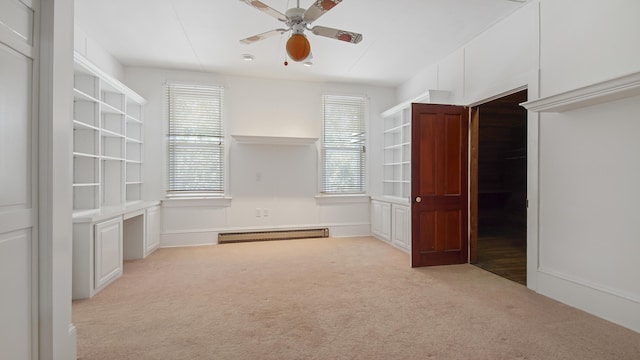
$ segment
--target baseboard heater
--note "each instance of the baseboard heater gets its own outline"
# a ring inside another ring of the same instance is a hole
[[[329,232],[328,228],[319,228],[315,229],[286,230],[268,231],[237,232],[231,233],[218,233],[218,244],[230,243],[247,242],[259,241],[282,240],[312,238],[325,238],[329,236]]]

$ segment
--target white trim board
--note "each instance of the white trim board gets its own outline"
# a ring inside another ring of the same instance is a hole
[[[640,72],[637,72],[587,86],[523,103],[521,105],[531,111],[538,112],[561,112],[622,99],[634,96],[640,95]]]
[[[539,269],[537,279],[538,293],[607,320],[628,328],[640,333],[640,303],[632,299],[610,292],[605,289],[593,287],[575,280],[571,280],[547,270]]]
[[[212,245],[217,244],[218,232],[264,231],[313,228],[329,228],[329,233],[330,237],[342,237],[371,236],[370,227],[370,223],[349,223],[347,224],[319,224],[311,226],[294,226],[262,227],[240,228],[217,228],[166,232],[161,235],[161,242],[160,247],[164,248],[169,247],[196,246]]]

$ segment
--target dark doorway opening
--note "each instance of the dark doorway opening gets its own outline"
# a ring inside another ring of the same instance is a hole
[[[527,217],[527,111],[518,104],[527,101],[527,90],[518,92],[478,106],[477,165],[477,240],[475,265],[526,286]]]

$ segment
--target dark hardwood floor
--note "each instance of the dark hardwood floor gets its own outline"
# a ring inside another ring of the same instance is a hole
[[[526,286],[526,229],[520,229],[512,227],[505,227],[495,226],[490,228],[480,229],[478,237],[478,244],[477,261],[474,265],[491,272]]]

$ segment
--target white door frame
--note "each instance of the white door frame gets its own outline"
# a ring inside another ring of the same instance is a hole
[[[40,10],[35,22],[39,27],[38,81],[39,85],[38,121],[38,191],[39,265],[38,304],[39,313],[38,336],[38,359],[71,360],[76,358],[76,331],[71,322],[72,236],[72,148],[73,141],[72,112],[74,9],[74,0],[19,0],[27,2],[40,2]]]
[[[539,114],[528,110],[527,115],[527,287],[533,291],[537,291],[538,285],[539,251]],[[528,92],[528,99],[535,99],[539,98],[539,72],[536,70],[530,74],[528,84],[521,86],[480,101],[475,102],[469,105],[469,107],[474,107],[482,104],[526,89]]]

